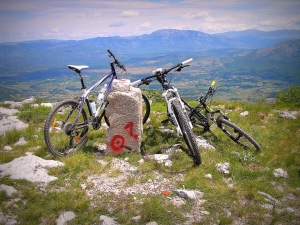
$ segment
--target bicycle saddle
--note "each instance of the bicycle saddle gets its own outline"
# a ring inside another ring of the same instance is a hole
[[[79,73],[84,69],[86,69],[90,67],[86,65],[68,65],[68,68],[78,73]]]

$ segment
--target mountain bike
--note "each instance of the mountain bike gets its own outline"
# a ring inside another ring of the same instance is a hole
[[[184,67],[190,66],[186,65],[194,59],[189,59],[172,67],[168,69],[159,68],[153,71],[151,76],[135,81],[130,84],[133,86],[148,85],[154,80],[156,80],[162,85],[163,89],[162,97],[163,97],[166,103],[167,109],[167,115],[169,120],[175,127],[178,135],[184,138],[189,150],[190,154],[194,161],[196,165],[201,165],[201,158],[199,150],[192,130],[193,126],[188,117],[186,111],[184,104],[181,99],[177,89],[169,84],[166,77],[170,71],[174,70],[179,73]]]
[[[55,105],[49,113],[44,124],[44,137],[46,146],[53,155],[59,157],[73,154],[74,152],[85,144],[89,131],[89,127],[91,127],[95,130],[97,130],[101,127],[102,119],[105,115],[105,109],[108,104],[107,97],[111,89],[114,79],[117,79],[117,74],[115,68],[116,65],[122,72],[126,72],[126,68],[109,49],[108,51],[109,55],[114,60],[110,64],[111,71],[89,88],[86,87],[82,76],[82,70],[89,68],[88,66],[84,65],[77,66],[75,65],[68,65],[68,68],[76,72],[79,76],[83,93],[78,100],[64,100]],[[150,112],[150,105],[146,96],[142,94],[146,109],[143,118],[143,122],[147,120]],[[90,100],[89,97],[90,93],[102,84],[103,86],[97,97],[96,101]],[[108,80],[108,84],[104,82]]]
[[[232,140],[236,143],[247,149],[256,150],[258,151],[262,149],[259,144],[246,132],[229,119],[229,117],[222,113],[220,109],[214,110],[207,104],[207,100],[212,97],[219,86],[215,87],[216,81],[213,81],[207,92],[205,96],[202,95],[198,98],[199,104],[195,107],[190,106],[184,99],[181,99],[184,104],[187,111],[190,119],[194,126],[203,128],[203,132],[211,132],[210,128],[213,123],[216,123],[219,128]]]

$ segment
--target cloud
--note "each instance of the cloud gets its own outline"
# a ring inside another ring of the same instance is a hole
[[[95,13],[91,16],[94,18],[101,17],[102,15],[102,13]]]
[[[60,32],[60,28],[58,27],[55,28],[50,32],[55,33],[59,33]]]
[[[202,19],[204,17],[209,17],[209,13],[205,11],[201,11],[203,12],[193,13],[190,12],[182,16],[182,18],[187,19]]]
[[[120,17],[128,18],[132,17],[139,16],[139,13],[136,11],[123,11],[120,15],[122,16]]]
[[[140,27],[141,28],[148,28],[152,25],[148,22],[147,23],[143,23]]]
[[[120,27],[126,25],[122,22],[115,22],[117,23],[113,23],[109,24],[109,27]]]
[[[81,13],[77,16],[80,18],[86,18],[86,14],[85,13]]]

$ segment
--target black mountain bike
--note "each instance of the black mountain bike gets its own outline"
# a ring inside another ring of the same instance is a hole
[[[194,126],[202,127],[204,132],[211,132],[210,127],[214,121],[220,129],[232,140],[243,147],[247,149],[256,150],[258,151],[262,149],[259,144],[247,133],[242,129],[234,123],[223,113],[218,109],[214,110],[207,104],[207,100],[212,97],[219,86],[214,88],[216,82],[213,81],[207,92],[205,96],[201,96],[198,100],[199,104],[195,107],[190,106],[187,102],[181,99],[184,104],[187,111],[190,119]],[[216,114],[218,115],[216,118]]]
[[[193,126],[188,116],[183,102],[182,101],[176,88],[172,86],[167,82],[166,78],[167,74],[173,70],[178,72],[188,65],[184,65],[194,60],[193,59],[189,59],[172,67],[168,69],[164,69],[160,68],[153,71],[153,75],[131,83],[132,86],[137,85],[149,85],[153,80],[157,80],[163,87],[163,91],[162,95],[165,100],[167,107],[167,113],[169,120],[175,127],[177,131],[178,135],[183,137],[188,147],[190,154],[193,159],[196,165],[201,165],[201,159],[198,147],[192,130]]]

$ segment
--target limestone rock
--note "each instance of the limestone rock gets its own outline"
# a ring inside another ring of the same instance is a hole
[[[140,144],[141,144],[143,128],[142,123],[142,97],[141,90],[137,88],[130,87],[130,82],[126,80],[115,80],[113,84],[113,88],[108,96],[109,103],[106,109],[106,114],[110,123],[110,127],[107,130],[106,137],[107,151],[116,154],[118,154],[124,151],[131,151],[140,152]]]

